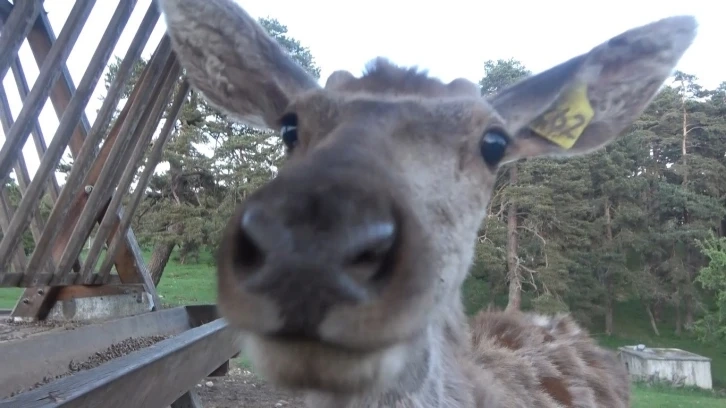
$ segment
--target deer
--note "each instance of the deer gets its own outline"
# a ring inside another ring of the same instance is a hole
[[[482,97],[478,85],[462,77],[446,83],[415,67],[401,67],[384,58],[374,58],[359,77],[342,70],[331,73],[323,87],[280,47],[248,13],[231,0],[157,0],[175,53],[192,88],[231,119],[253,127],[278,131],[287,156],[275,176],[245,198],[227,222],[217,256],[217,307],[259,375],[274,386],[300,392],[310,408],[417,407],[423,408],[630,407],[630,385],[627,371],[614,352],[601,347],[570,314],[490,309],[469,318],[463,310],[461,289],[471,267],[477,238],[499,169],[510,162],[535,158],[562,160],[600,150],[619,137],[645,110],[696,37],[697,21],[692,15],[667,17],[624,32],[567,61],[519,81],[492,96]]]

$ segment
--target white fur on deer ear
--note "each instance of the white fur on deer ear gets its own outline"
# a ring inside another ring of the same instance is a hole
[[[260,25],[241,8],[231,0],[156,0],[164,16],[173,48],[192,86],[202,93],[208,101],[224,111],[232,117],[252,126],[278,128],[277,122],[294,95],[306,90],[319,87],[315,79],[291,59],[275,40],[270,37]]]
[[[537,75],[524,79],[490,98],[490,103],[503,118],[512,133],[512,140],[505,162],[525,157],[546,156],[569,156],[583,154],[599,149],[615,139],[638,118],[658,92],[696,36],[697,22],[692,16],[677,16],[660,20],[625,32],[596,47],[589,52],[574,58]]]

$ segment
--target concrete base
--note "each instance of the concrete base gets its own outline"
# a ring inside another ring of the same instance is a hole
[[[152,303],[150,295],[146,293],[130,293],[125,294],[80,298],[61,300],[57,301],[51,309],[46,320],[61,321],[100,321],[136,315],[152,311]]]

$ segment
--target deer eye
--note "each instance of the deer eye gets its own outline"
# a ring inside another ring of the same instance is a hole
[[[494,166],[498,165],[505,155],[510,140],[505,131],[498,129],[490,129],[485,132],[481,140],[480,147],[480,152],[484,161],[490,166]]]
[[[283,116],[280,121],[281,125],[280,131],[280,135],[284,144],[285,144],[289,152],[296,146],[298,142],[297,127],[297,117],[294,113],[290,113]]]

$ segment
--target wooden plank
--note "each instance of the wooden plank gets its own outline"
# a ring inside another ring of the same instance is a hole
[[[103,147],[113,142],[107,157],[99,157],[96,162],[102,165],[98,178],[81,212],[75,225],[70,232],[68,242],[58,265],[59,274],[69,269],[74,254],[79,253],[88,235],[92,230],[94,221],[98,220],[102,214],[103,207],[108,205],[111,198],[113,189],[117,185],[121,167],[126,164],[132,151],[131,147],[143,127],[142,123],[148,117],[153,99],[161,90],[168,60],[174,58],[171,47],[169,37],[165,35],[159,44],[158,53],[154,56],[146,67],[148,74],[137,86],[141,91],[138,98],[134,100],[127,117],[121,124],[116,140],[107,139]],[[32,270],[35,254],[30,257],[28,268]],[[137,276],[133,277],[138,280]]]
[[[171,404],[171,408],[204,408],[201,399],[194,389],[188,391]]]
[[[62,68],[90,13],[95,0],[78,0],[72,9],[58,39],[51,48],[41,67],[33,87],[24,102],[20,114],[8,133],[5,134],[5,142],[0,152],[0,179],[4,181],[8,175],[10,167],[20,152],[49,94],[49,89],[61,74]],[[27,225],[20,229],[21,213],[25,211],[28,205],[34,205],[26,200],[24,208],[20,206],[10,224],[8,233],[0,242],[0,271],[7,263],[7,254],[11,254],[18,245],[20,238]],[[20,300],[16,305],[14,312],[25,309],[30,305]],[[38,303],[39,311],[47,308],[48,300]],[[52,295],[50,290],[42,292],[48,297]],[[11,58],[15,59],[16,53]]]
[[[19,299],[19,303],[24,299],[31,299],[27,302],[23,302],[29,308],[37,298],[35,296],[38,291],[43,291],[43,295],[48,288],[55,289],[61,289],[65,287],[71,287],[75,285],[74,282],[63,283],[59,283],[57,287],[43,286],[37,283],[34,279],[42,278],[47,281],[53,278],[49,273],[41,273],[33,275],[29,281],[28,276],[22,273],[17,273],[11,272],[0,275],[0,287],[22,287],[27,288],[23,295]],[[118,275],[114,274],[102,279],[98,277],[88,286],[113,285],[122,283]],[[35,315],[28,316],[21,314],[14,314],[14,317],[21,317],[25,319],[33,320],[37,318]],[[61,292],[56,292],[53,298],[54,299]]]
[[[69,145],[71,152],[76,160],[81,159],[83,154],[82,148],[86,135],[96,142],[86,154],[90,156],[97,156],[97,143],[104,136],[134,64],[138,59],[160,15],[156,6],[152,1],[130,45],[117,73],[116,81],[110,87],[92,128],[88,123],[85,113],[81,116],[81,123],[74,130]],[[28,41],[37,63],[40,67],[47,57],[56,38],[44,12],[38,20],[37,28],[31,31]],[[42,319],[52,305],[54,297],[58,293],[58,288],[46,287],[43,291],[45,295],[39,298],[29,288],[21,299],[38,298],[36,302],[26,304],[18,302],[14,311],[14,316],[18,317]],[[146,269],[133,232],[130,228],[126,238],[126,244],[121,249],[115,260],[115,265],[118,272],[131,277],[137,269]],[[61,117],[67,106],[75,89],[67,68],[63,63],[61,80],[57,81],[51,91],[50,99],[58,117]],[[64,241],[54,245],[62,250]],[[78,270],[78,263],[74,263],[74,270]],[[111,280],[118,279],[118,276],[112,276]],[[69,188],[68,195],[75,189]],[[9,277],[0,281],[9,281]],[[83,181],[83,173],[79,182]]]
[[[107,129],[127,81],[131,74],[134,65],[138,59],[159,16],[158,11],[152,3],[119,68],[116,79],[110,88],[89,134],[87,143],[81,147],[56,204],[48,219],[48,224],[59,225],[64,219],[65,225],[53,231],[47,231],[38,243],[34,256],[41,258],[48,255],[50,242],[58,243],[50,250],[54,259],[59,259],[72,231],[73,227],[88,199],[88,194],[80,187],[86,185],[95,186],[102,167],[108,157],[109,150],[128,114],[129,108],[138,92],[133,93],[107,137],[103,147],[99,153],[96,147],[107,134]],[[133,283],[137,264],[143,264],[143,259],[133,259],[127,250],[118,257],[116,267],[120,274],[124,276],[126,282]]]
[[[145,192],[146,187],[157,165],[163,154],[163,150],[182,109],[185,100],[190,88],[188,81],[183,81],[172,103],[169,114],[165,123],[161,130],[159,135],[149,156],[145,167],[139,178],[137,185],[132,195],[131,200],[127,207],[128,211],[122,218],[118,228],[122,231],[127,231],[131,223],[133,213],[135,212]],[[99,269],[100,276],[107,276],[111,270],[111,263],[118,250],[120,244],[120,240],[123,235],[116,233],[109,246],[105,257]],[[149,282],[144,282],[148,286],[154,286],[150,276],[147,274]]]
[[[160,121],[166,109],[178,78],[181,72],[181,67],[177,64],[175,54],[171,53],[163,70],[165,77],[154,90],[155,100],[152,105],[144,114],[143,126],[139,125],[136,132],[132,137],[136,139],[131,154],[124,167],[117,167],[117,171],[122,171],[116,190],[104,212],[105,213],[100,223],[90,249],[87,253],[81,273],[81,283],[87,282],[92,276],[95,266],[105,242],[113,237],[110,235],[118,224],[118,211],[121,207],[122,201],[132,182],[143,159]],[[82,248],[83,242],[76,242],[77,247]],[[146,184],[136,186],[138,188],[146,189]],[[133,216],[133,210],[125,211]],[[73,245],[73,239],[68,245]],[[67,262],[71,262],[70,257]]]
[[[92,286],[76,285],[66,287],[64,291],[60,292],[56,298],[56,301],[102,296],[108,296],[126,294],[138,294],[146,292],[143,284],[121,284],[119,285],[110,285]]]
[[[0,228],[3,232],[7,230],[10,220],[14,213],[14,209],[11,203],[7,190],[3,189],[0,192]],[[15,271],[22,274],[27,264],[27,260],[23,248],[21,247],[16,250],[12,260],[12,266]]]
[[[98,367],[69,376],[6,400],[0,401],[0,407],[48,408],[53,407],[93,407],[116,408],[139,407],[162,407],[170,405],[207,375],[238,351],[235,344],[238,334],[228,326],[224,319],[218,319],[210,323],[187,331],[146,348],[108,362]]]
[[[68,57],[93,7],[95,0],[76,0],[59,36],[58,41],[52,46],[48,56],[40,70],[39,74],[30,93],[9,133],[5,135],[5,142],[0,150],[0,181],[5,181],[17,156],[28,137],[32,126],[33,120],[37,118],[49,94],[50,87],[61,74],[61,65]],[[8,245],[12,240],[7,240],[8,244],[2,245],[8,237],[14,237],[8,234],[0,243],[0,265],[6,265],[7,255],[15,247]],[[15,53],[11,56],[14,60]]]
[[[46,376],[54,377],[67,371],[70,361],[83,361],[94,354],[130,337],[142,337],[158,335],[176,335],[192,328],[186,310],[182,307],[169,309],[77,327],[73,330],[62,330],[52,333],[0,343],[0,353],[3,357],[3,365],[9,367],[22,367],[22,370],[0,370],[0,395],[6,395],[24,387],[31,386]],[[102,403],[99,407],[105,407]]]
[[[42,8],[41,2],[36,0],[29,0],[25,1],[17,2],[11,8],[8,14],[3,16],[4,26],[0,35],[0,78],[4,78],[12,62],[17,55],[19,49],[31,30]],[[6,10],[8,5],[7,1],[3,1],[3,9]]]
[[[0,85],[0,122],[5,135],[14,123],[10,106],[5,90]],[[18,155],[15,167],[15,172],[21,194],[25,195],[31,182],[30,177],[22,152]],[[30,227],[33,238],[36,242],[40,237],[45,226],[44,222],[39,211],[31,215],[31,220]],[[42,266],[45,271],[53,271],[48,262],[52,261],[48,259],[46,264]],[[23,254],[23,258],[25,257],[23,245],[19,245],[15,252]],[[9,224],[3,226],[3,231],[10,229]],[[56,181],[54,174],[49,179]],[[11,215],[8,220],[12,220],[15,215]],[[26,269],[19,269],[18,272],[24,272]],[[21,101],[23,97],[21,94]]]
[[[34,206],[40,198],[47,179],[55,170],[72,135],[72,132],[89,100],[119,38],[123,27],[133,11],[135,0],[121,0],[112,18],[110,23],[90,61],[77,90],[72,96],[66,110],[61,118],[59,125],[28,189],[22,199],[19,209],[12,221],[10,226],[12,235],[21,232],[27,228]],[[43,250],[49,243],[41,236],[36,245],[36,249],[30,257],[28,271],[36,271],[47,259]],[[0,244],[0,268],[3,264],[3,251],[7,248],[14,248],[19,240],[15,237],[6,243],[5,237]],[[49,219],[47,226],[42,236],[50,235],[50,231],[54,231],[61,225]],[[32,118],[28,119],[28,123],[20,129],[30,131],[32,127],[32,120],[37,118],[37,114]],[[24,104],[34,104],[32,97],[36,84]],[[22,135],[22,133],[13,133],[13,129],[20,124],[21,115],[8,133]],[[74,22],[69,18],[64,28]],[[55,43],[51,51],[55,48],[60,43]],[[59,207],[58,201],[54,207]],[[46,60],[44,67],[49,64]],[[24,133],[26,138],[29,133]],[[38,256],[39,251],[42,256]]]

